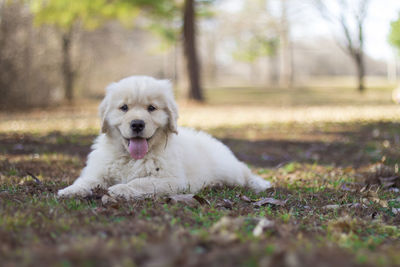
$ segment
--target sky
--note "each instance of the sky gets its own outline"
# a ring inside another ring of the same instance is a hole
[[[388,44],[387,39],[389,33],[390,27],[390,22],[397,19],[400,12],[400,0],[376,0],[371,2],[369,17],[367,21],[366,29],[368,29],[366,38],[367,45],[366,47],[367,53],[376,58],[389,59],[389,57],[393,57],[393,51],[392,47]]]
[[[400,11],[400,0],[371,0],[368,11],[368,15],[365,26],[365,50],[368,55],[376,59],[388,61],[392,61],[395,54],[393,48],[389,45],[387,41],[390,28],[390,22],[398,18]],[[337,29],[328,22],[324,20],[316,10],[305,0],[298,2],[295,0],[287,2],[296,2],[297,7],[292,6],[293,10],[290,16],[292,16],[294,21],[291,33],[293,40],[305,38],[309,39],[315,37],[323,37],[333,39],[339,33]],[[229,12],[236,12],[240,10],[244,0],[227,0],[219,2],[223,9]],[[278,8],[279,0],[271,0],[271,9]],[[325,0],[328,5],[335,0]],[[350,1],[357,1],[355,0],[347,0]]]

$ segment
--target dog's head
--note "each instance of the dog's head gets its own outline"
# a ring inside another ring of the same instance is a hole
[[[154,145],[160,143],[169,133],[177,133],[177,120],[178,116],[176,104],[174,100],[172,88],[170,82],[166,80],[157,80],[153,78],[144,76],[132,76],[112,84],[107,87],[105,97],[100,105],[99,111],[102,122],[101,131],[114,139],[119,140],[134,159],[142,159]]]

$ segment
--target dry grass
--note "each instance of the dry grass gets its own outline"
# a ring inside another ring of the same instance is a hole
[[[180,114],[179,125],[207,129],[227,126],[236,127],[250,124],[257,125],[266,125],[272,123],[293,123],[336,122],[379,121],[398,121],[400,117],[400,108],[391,101],[391,88],[370,88],[366,94],[361,95],[352,88],[322,88],[318,87],[310,89],[279,89],[281,90],[236,88],[230,89],[209,89],[207,95],[210,104],[200,105],[195,105],[180,100]],[[13,131],[48,133],[54,131],[89,131],[93,132],[99,130],[99,120],[97,116],[98,101],[86,101],[77,104],[73,107],[68,107],[46,110],[38,110],[27,113],[8,114],[4,112],[0,114],[0,131],[6,132]]]

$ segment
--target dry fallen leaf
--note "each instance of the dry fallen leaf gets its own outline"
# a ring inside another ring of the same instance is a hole
[[[362,201],[364,204],[369,205],[370,203],[370,201],[380,204],[382,207],[387,208],[388,206],[388,202],[385,200],[384,200],[377,198],[363,198]]]
[[[249,203],[253,201],[248,197],[245,195],[240,194],[236,196],[238,197],[242,200]]]
[[[400,176],[392,176],[390,177],[379,177],[379,180],[383,188],[385,188],[385,189],[390,187],[396,184],[397,181],[399,181]]]
[[[227,199],[224,199],[222,200],[223,202],[217,205],[220,207],[223,207],[227,209],[232,209],[232,208],[234,204],[231,200]]]
[[[383,207],[386,208],[388,207],[388,202],[385,200],[380,199],[378,203]]]
[[[198,201],[201,205],[205,205],[210,206],[210,202],[206,199],[197,195],[194,195],[193,198]]]
[[[379,163],[379,164],[374,165],[370,168],[369,172],[364,174],[367,186],[370,185],[377,185],[382,187],[383,189],[400,188],[400,176],[396,167],[385,165],[383,163]]]
[[[360,189],[360,193],[362,193],[366,191],[368,187],[368,185],[366,185]]]
[[[191,194],[180,194],[178,195],[173,195],[169,196],[166,198],[166,202],[171,204],[182,203],[193,206],[196,205],[200,204],[201,205],[206,205],[210,206],[210,205],[209,201],[197,195]]]
[[[272,198],[263,198],[253,203],[254,206],[259,207],[263,206],[267,204],[275,205],[279,206],[283,206],[285,205],[287,200],[280,200]]]
[[[166,198],[166,202],[170,204],[183,203],[193,205],[198,204],[197,200],[195,199],[194,198],[194,194],[181,194],[177,195],[171,195]]]
[[[363,202],[366,204],[370,204],[366,202],[368,202],[368,200],[379,204],[383,207],[386,208],[388,207],[388,202],[385,200],[380,199],[377,192],[369,190],[365,195],[367,199],[366,201],[364,198]]]

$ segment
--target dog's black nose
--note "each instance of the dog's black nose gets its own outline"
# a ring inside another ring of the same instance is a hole
[[[145,127],[145,122],[142,120],[134,120],[132,121],[131,121],[130,125],[132,130],[137,133],[141,132]]]

